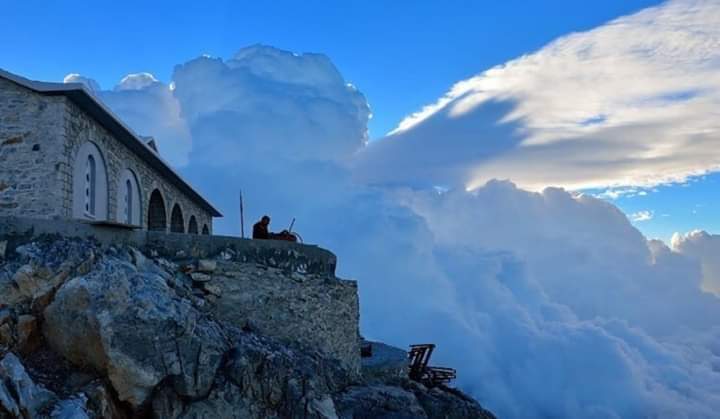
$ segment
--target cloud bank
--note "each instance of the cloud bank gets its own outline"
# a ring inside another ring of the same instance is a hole
[[[436,362],[459,368],[459,384],[501,417],[524,418],[715,417],[720,407],[720,299],[702,290],[708,277],[705,265],[718,252],[702,238],[701,251],[691,250],[688,237],[669,248],[660,242],[646,240],[616,207],[599,199],[554,188],[532,193],[506,181],[492,181],[467,192],[463,175],[475,169],[474,161],[512,152],[516,147],[489,140],[488,145],[452,140],[448,106],[378,144],[398,143],[397,149],[366,145],[369,106],[361,93],[345,81],[328,58],[317,54],[296,54],[255,45],[226,60],[204,56],[177,66],[169,86],[145,77],[130,79],[132,88],[99,92],[112,108],[141,132],[157,136],[163,152],[174,151],[188,159],[182,172],[228,215],[217,224],[216,232],[237,233],[237,193],[242,187],[249,221],[269,211],[278,230],[294,216],[305,240],[333,250],[339,257],[339,275],[359,281],[363,334],[401,346],[426,340],[439,344]],[[518,121],[495,122],[523,108],[517,98],[493,98],[455,119],[469,139],[478,118],[486,121],[491,131],[521,143],[527,139],[511,126]],[[188,152],[165,127],[168,120],[183,128],[192,147]],[[653,16],[678,9],[678,2],[642,13]],[[383,187],[364,182],[371,167],[377,171]],[[411,137],[422,126],[434,134]],[[400,151],[407,159],[394,160]],[[424,185],[447,188],[419,188]]]
[[[650,186],[662,183],[683,181],[689,177],[720,169],[720,4],[712,0],[676,0],[616,20],[590,31],[565,36],[534,52],[457,83],[444,97],[403,120],[395,130],[363,151],[358,163],[359,174],[363,179],[381,184],[393,184],[400,181],[422,185],[462,184],[473,189],[494,178],[511,179],[522,187],[539,190],[548,185],[577,189],[628,186]]]

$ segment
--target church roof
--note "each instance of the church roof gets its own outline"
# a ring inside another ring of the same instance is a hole
[[[64,83],[33,81],[0,69],[0,77],[38,93],[50,96],[64,96],[71,100],[116,137],[116,138],[178,188],[214,217],[222,217],[221,213],[216,209],[186,181],[149,145],[126,125],[118,117],[81,83]]]

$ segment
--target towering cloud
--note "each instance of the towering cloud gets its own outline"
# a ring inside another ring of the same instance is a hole
[[[253,46],[241,50],[230,60],[202,57],[176,67],[173,78],[176,87],[175,96],[182,104],[183,116],[191,125],[197,143],[193,151],[195,161],[216,165],[236,164],[240,160],[246,165],[266,166],[269,159],[290,164],[305,161],[338,161],[346,159],[366,142],[369,108],[363,95],[345,81],[327,57],[319,54],[297,54],[261,46]]]

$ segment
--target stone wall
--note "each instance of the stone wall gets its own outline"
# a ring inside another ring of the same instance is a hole
[[[30,91],[0,77],[0,215],[12,215],[47,218],[55,217],[65,213],[62,207],[68,191],[64,189],[65,173],[57,163],[57,157],[63,154],[65,150],[62,137],[63,127],[64,99],[57,97],[45,97]]]
[[[112,136],[108,131],[89,116],[70,100],[65,99],[64,135],[66,146],[61,162],[64,183],[63,188],[71,189],[73,184],[72,171],[76,156],[82,144],[89,141],[97,145],[103,154],[108,180],[108,219],[116,221],[119,191],[117,180],[124,169],[128,169],[135,173],[141,188],[141,218],[143,228],[147,229],[147,217],[148,205],[152,191],[158,189],[162,195],[165,206],[167,228],[169,232],[172,209],[176,203],[182,211],[184,222],[184,231],[188,231],[189,218],[194,215],[201,231],[206,224],[210,233],[212,233],[212,217],[182,193],[173,185],[166,181],[149,165]],[[63,217],[72,217],[72,203],[67,201]],[[66,199],[71,200],[73,195],[68,194]]]
[[[232,262],[220,262],[208,281],[219,297],[214,304],[212,310],[217,318],[279,340],[284,343],[321,351],[339,360],[354,373],[360,372],[359,306],[356,282],[338,279],[333,276],[315,275],[284,270],[256,264]]]

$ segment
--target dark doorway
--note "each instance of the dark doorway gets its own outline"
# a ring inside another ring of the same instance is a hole
[[[156,188],[151,194],[149,201],[148,212],[148,230],[155,231],[166,231],[167,227],[166,213],[165,204],[161,194]]]
[[[209,229],[207,225],[204,225],[202,230],[202,234],[205,235],[209,235],[210,233],[209,234]]]
[[[171,226],[170,230],[174,233],[185,233],[184,224],[184,220],[182,212],[178,204],[174,204],[171,215]]]
[[[198,234],[198,225],[195,217],[194,215],[190,217],[188,228],[188,233],[193,234]]]

